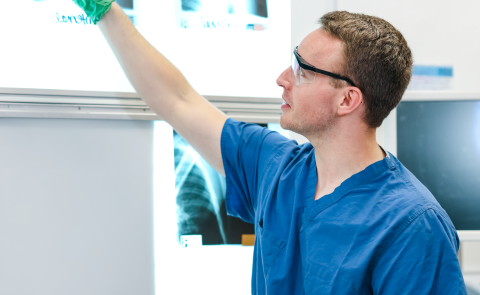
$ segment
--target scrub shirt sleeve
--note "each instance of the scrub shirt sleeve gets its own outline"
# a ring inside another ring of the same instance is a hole
[[[433,210],[427,210],[413,221],[397,238],[380,259],[372,274],[372,286],[373,294],[459,294],[466,295],[466,289],[457,256],[459,241],[454,228],[440,215]]]
[[[297,146],[296,142],[292,141],[278,133],[262,127],[256,124],[249,124],[228,119],[223,128],[221,139],[221,148],[222,156],[226,177],[227,190],[226,195],[226,208],[229,215],[240,218],[245,221],[253,224],[255,220],[255,209],[258,201],[257,199],[258,185],[263,181],[264,177],[268,177],[264,171],[272,159],[279,156],[284,151],[286,146]]]

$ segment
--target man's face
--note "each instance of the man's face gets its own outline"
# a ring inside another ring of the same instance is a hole
[[[285,89],[282,97],[286,103],[282,107],[283,114],[280,121],[282,128],[294,131],[308,137],[311,134],[323,134],[334,126],[336,117],[337,105],[341,100],[344,90],[335,88],[331,82],[330,77],[317,73],[313,83],[296,85],[295,79],[291,66],[281,74],[277,80],[277,84]],[[343,61],[343,49],[341,41],[327,34],[324,30],[320,28],[310,33],[300,44],[297,51],[304,60],[317,68],[328,71],[338,73]]]

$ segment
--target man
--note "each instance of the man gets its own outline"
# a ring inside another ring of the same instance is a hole
[[[99,26],[132,84],[144,101],[180,134],[218,171],[227,176],[227,207],[229,214],[255,224],[256,232],[252,285],[252,294],[467,294],[457,258],[459,241],[453,224],[432,195],[396,158],[377,145],[374,131],[400,100],[409,82],[412,66],[412,56],[404,38],[393,26],[379,18],[345,12],[331,12],[320,19],[322,27],[310,33],[294,51],[292,66],[286,69],[277,80],[277,84],[284,89],[281,122],[282,127],[303,134],[312,143],[300,146],[276,133],[263,128],[229,119],[196,92],[177,69],[141,36],[118,5],[107,0],[75,0]]]

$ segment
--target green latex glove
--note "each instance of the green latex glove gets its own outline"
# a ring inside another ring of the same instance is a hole
[[[95,24],[99,21],[104,14],[110,9],[111,5],[114,0],[73,0],[74,3],[84,10],[88,17],[90,17],[94,23]]]

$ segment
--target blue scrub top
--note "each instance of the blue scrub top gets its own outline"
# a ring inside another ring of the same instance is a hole
[[[221,147],[227,185],[226,205],[228,214],[255,224],[256,236],[254,250],[252,282],[252,294],[258,295],[269,294],[467,294],[457,256],[459,240],[452,222],[430,192],[391,154],[344,181],[334,192],[314,201],[317,180],[314,150],[311,144],[301,145],[265,128],[228,119],[224,126],[221,139]]]

